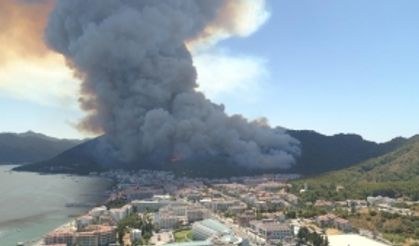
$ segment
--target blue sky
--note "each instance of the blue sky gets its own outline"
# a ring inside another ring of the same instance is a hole
[[[280,125],[295,129],[312,129],[328,134],[341,132],[358,133],[371,140],[384,141],[399,135],[410,136],[419,132],[419,116],[418,112],[419,100],[419,16],[416,12],[419,8],[419,1],[355,0],[338,1],[334,0],[315,1],[307,0],[293,1],[269,0],[272,17],[257,33],[245,39],[234,38],[219,44],[231,52],[243,53],[265,58],[270,76],[269,81],[256,102],[245,104],[238,98],[225,97],[219,100],[226,104],[229,112],[241,112],[250,117],[265,116],[269,119],[272,125]]]
[[[243,86],[230,87],[227,91],[208,91],[208,96],[216,102],[225,104],[229,113],[240,113],[251,118],[266,116],[273,127],[278,125],[294,129],[312,129],[326,134],[345,133],[358,133],[370,140],[385,141],[397,136],[411,136],[419,132],[418,96],[419,88],[419,18],[419,1],[359,0],[324,0],[320,1],[306,0],[268,0],[271,17],[258,31],[245,38],[233,38],[220,42],[212,53],[230,57],[235,59],[226,59],[229,64],[234,60],[242,64],[233,69],[228,65],[222,68],[218,68],[217,73],[233,73],[228,76],[220,76],[220,80],[233,77]],[[60,137],[82,137],[72,126],[83,114],[75,108],[77,96],[68,103],[69,97],[64,103],[54,104],[58,99],[52,99],[46,102],[19,94],[8,86],[0,86],[0,109],[2,116],[0,123],[0,131],[25,131],[29,129]],[[237,75],[241,73],[240,68],[244,68],[243,74],[253,73],[247,79]],[[21,82],[14,86],[22,86]]]

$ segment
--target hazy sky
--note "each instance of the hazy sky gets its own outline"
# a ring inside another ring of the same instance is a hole
[[[419,133],[419,26],[419,1],[369,0],[330,0],[316,1],[268,0],[270,17],[260,29],[248,38],[235,38],[221,42],[215,49],[194,54],[202,90],[217,103],[225,103],[228,113],[240,113],[251,118],[266,116],[273,126],[278,125],[294,129],[312,129],[326,134],[343,133],[358,133],[370,140],[385,141],[399,135],[410,136]],[[77,84],[59,56],[51,53],[28,57],[22,54],[33,53],[33,49],[44,49],[31,45],[31,52],[14,50],[28,45],[18,40],[29,38],[22,35],[16,35],[18,26],[23,26],[22,21],[29,13],[19,9],[18,21],[0,26],[0,45],[4,57],[0,57],[0,131],[22,132],[29,129],[60,137],[82,137],[72,126],[84,114],[77,108]],[[13,8],[1,0],[0,5],[0,21],[5,18],[6,7]],[[42,34],[30,38],[42,40]]]

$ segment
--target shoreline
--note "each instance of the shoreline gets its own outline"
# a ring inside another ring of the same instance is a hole
[[[66,223],[56,228],[51,231],[48,232],[41,237],[41,239],[35,239],[25,242],[24,242],[26,246],[26,243],[31,243],[33,241],[37,241],[33,244],[29,246],[45,246],[44,241],[44,237],[50,233],[65,229],[70,227],[74,227],[75,223],[75,219],[72,219]]]
[[[12,168],[20,165],[7,163],[0,165],[3,185],[3,192],[12,190],[16,190],[23,193],[18,198],[18,207],[11,205],[14,199],[1,208],[3,214],[12,219],[19,217],[19,212],[14,216],[9,214],[10,209],[24,209],[25,212],[34,205],[35,207],[27,213],[30,218],[34,217],[33,221],[25,219],[21,220],[17,220],[15,224],[6,227],[1,232],[0,245],[15,245],[19,242],[23,242],[25,246],[32,245],[42,245],[45,236],[49,233],[72,225],[78,217],[83,215],[96,206],[102,204],[109,198],[109,194],[113,188],[113,183],[111,179],[97,175],[52,174],[41,178],[39,173],[29,172],[21,172],[13,171]],[[28,201],[33,191],[37,197],[34,204]],[[31,190],[45,180],[44,185],[41,185],[40,189]],[[46,209],[37,209],[38,206],[44,207],[43,203],[48,202]],[[48,195],[47,199],[42,199],[42,193]],[[79,204],[74,202],[79,200],[84,203]],[[43,193],[43,190],[51,191],[49,193]],[[46,218],[40,218],[39,213]],[[63,200],[63,192],[66,194]],[[41,196],[39,196],[40,191],[42,192]]]
[[[42,235],[40,239],[34,239],[24,242],[24,245],[27,246],[27,242],[28,243],[34,242],[33,244],[29,244],[28,246],[46,246],[44,242],[44,238],[50,233],[66,229],[67,228],[74,228],[76,223],[76,219],[86,213],[85,211],[83,214],[71,216],[71,219],[67,222],[49,231]],[[108,192],[111,191],[114,186],[112,179],[100,177],[101,176],[90,176],[90,175],[87,177],[94,177],[103,179],[109,181],[110,183],[104,193],[104,198],[107,198],[102,202],[99,203],[95,206],[100,206],[104,204],[109,198]],[[91,205],[88,209],[86,206],[86,211],[88,212],[94,208],[96,207]],[[73,175],[76,176],[80,176],[78,175]]]
[[[28,241],[25,241],[24,244],[26,246],[46,246],[44,243],[44,237],[50,233],[58,231],[63,230],[70,227],[70,228],[74,228],[76,223],[76,219],[84,214],[85,214],[94,208],[95,208],[95,206],[91,206],[93,207],[86,208],[86,212],[83,213],[78,215],[71,216],[71,219],[67,222],[49,231],[42,235],[40,239],[32,239]],[[102,204],[103,205],[107,200],[109,198],[106,193],[110,191],[109,190],[108,188],[105,192],[104,197],[108,197],[102,202],[97,204],[96,206],[102,206],[99,204]],[[27,243],[28,243],[35,242],[36,243],[27,245]],[[113,187],[111,184],[110,187]]]

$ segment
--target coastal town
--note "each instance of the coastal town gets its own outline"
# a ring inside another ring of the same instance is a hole
[[[36,245],[73,246],[159,245],[178,246],[243,245],[312,245],[316,246],[365,245],[393,245],[378,232],[362,227],[348,218],[352,214],[363,215],[386,214],[401,216],[418,216],[416,210],[394,206],[402,201],[387,197],[367,197],[363,200],[345,200],[339,201],[317,200],[311,203],[302,200],[299,196],[311,188],[306,185],[294,193],[291,181],[300,176],[292,174],[273,174],[250,177],[236,177],[220,179],[177,177],[169,172],[142,170],[137,172],[113,171],[94,175],[113,180],[114,185],[105,204],[92,209],[87,213],[45,235]]]

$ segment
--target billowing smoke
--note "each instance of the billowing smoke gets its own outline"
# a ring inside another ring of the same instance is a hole
[[[80,105],[89,115],[79,124],[82,129],[106,134],[106,140],[112,148],[119,159],[125,162],[133,162],[141,158],[149,161],[164,162],[222,156],[241,166],[263,168],[288,168],[295,162],[294,157],[299,154],[299,143],[282,129],[272,129],[262,120],[251,122],[239,115],[229,116],[224,112],[224,106],[212,103],[196,90],[197,73],[186,43],[204,40],[225,38],[232,35],[247,35],[253,27],[248,30],[242,27],[244,19],[239,20],[242,10],[247,15],[252,8],[259,12],[265,4],[262,0],[83,0],[59,0],[50,16],[46,34],[48,45],[65,56],[77,75],[82,81]]]

